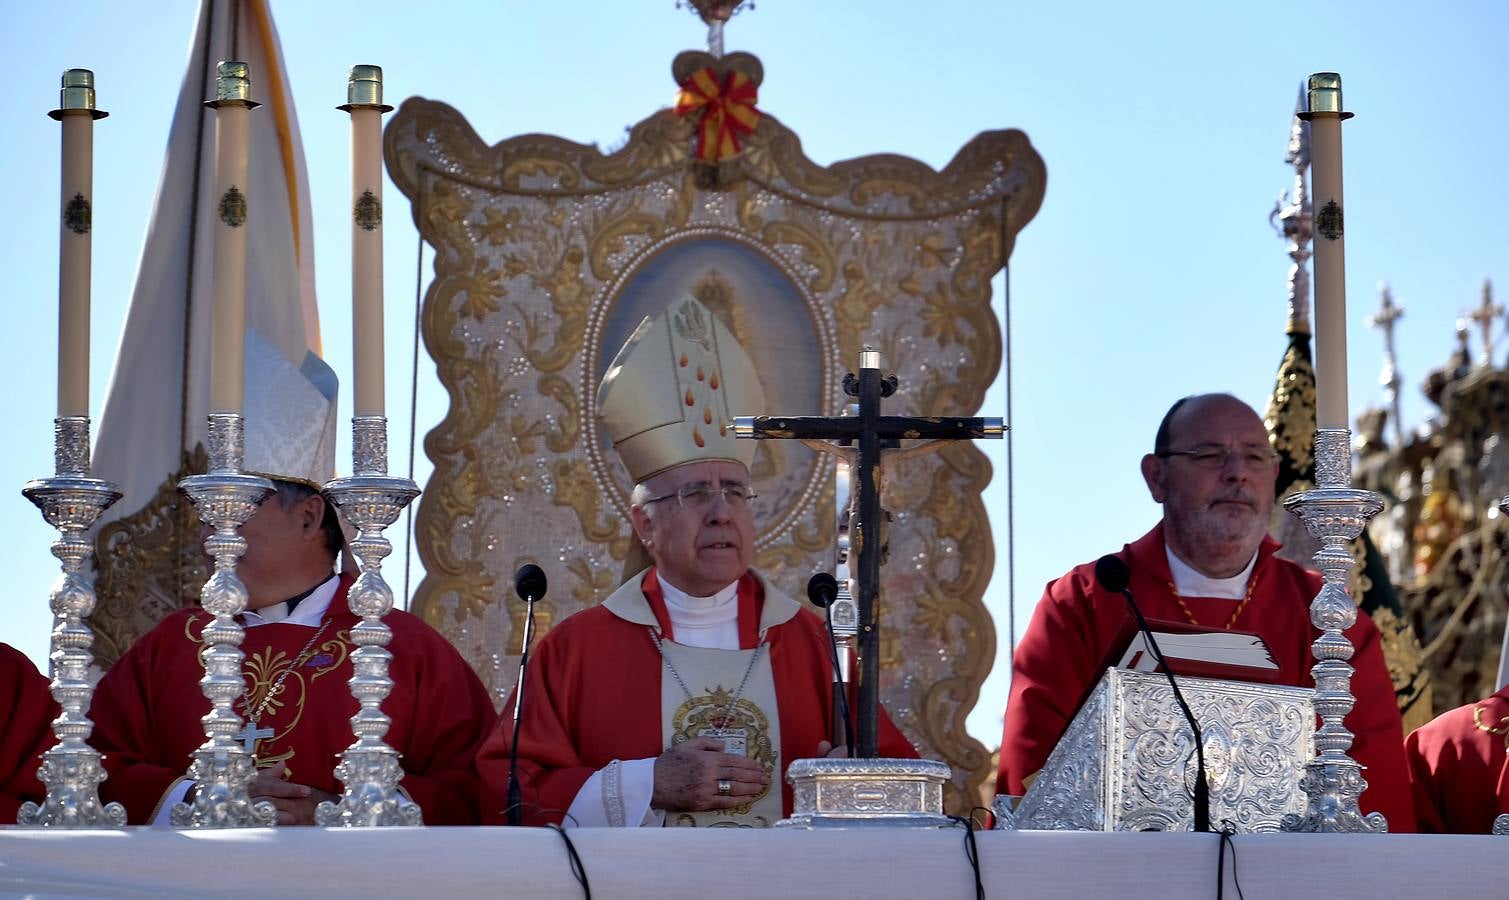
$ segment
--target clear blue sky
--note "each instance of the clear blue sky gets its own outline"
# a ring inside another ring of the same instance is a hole
[[[1261,407],[1283,348],[1286,256],[1266,217],[1292,175],[1282,160],[1297,86],[1313,70],[1342,72],[1347,107],[1358,114],[1345,128],[1352,411],[1378,401],[1379,338],[1363,324],[1384,278],[1407,311],[1398,340],[1408,422],[1426,415],[1416,384],[1450,352],[1456,315],[1477,302],[1483,277],[1498,275],[1509,292],[1509,184],[1502,161],[1509,134],[1503,37],[1509,30],[1509,8],[1501,3],[1336,2],[1319,5],[1172,2],[1151,4],[763,0],[729,26],[727,47],[759,54],[767,71],[759,104],[798,132],[810,157],[824,163],[882,151],[911,155],[938,168],[980,130],[1023,128],[1046,161],[1050,182],[1041,212],[1019,237],[1012,262],[1017,624],[1021,629],[1044,582],[1141,534],[1158,517],[1136,471],[1165,406],[1187,392],[1226,389]],[[101,411],[195,21],[197,0],[126,4],[77,0],[65,18],[37,3],[11,7],[0,43],[0,157],[8,195],[0,235],[12,320],[0,336],[10,387],[9,439],[0,444],[0,553],[10,583],[0,615],[0,638],[44,660],[56,563],[46,549],[53,535],[18,491],[27,479],[50,474],[56,327],[58,126],[48,118],[63,68],[93,67],[109,117],[96,126],[93,413]],[[272,3],[304,137],[313,195],[322,322],[327,359],[349,381],[348,117],[338,111],[351,63],[384,65],[390,103],[417,93],[458,107],[487,142],[536,131],[614,146],[627,126],[669,102],[673,54],[703,44],[702,24],[670,0],[452,3]],[[387,217],[389,370],[407,371],[412,330],[415,236],[407,214]],[[996,745],[1005,690],[1008,574],[1004,517],[996,528],[998,569],[987,596],[1003,650],[969,728],[990,747]],[[404,379],[390,373],[394,468],[406,466],[407,405],[396,398]],[[420,432],[439,420],[441,399],[431,364],[420,361]],[[988,446],[997,473],[989,508],[1005,509],[1005,445]],[[990,393],[982,414],[1005,414],[1004,392]]]

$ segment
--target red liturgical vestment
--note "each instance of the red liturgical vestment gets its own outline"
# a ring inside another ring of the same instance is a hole
[[[1509,810],[1509,687],[1483,700],[1448,711],[1410,734],[1406,744],[1419,831],[1431,833],[1488,834],[1497,816]]]
[[[1024,780],[1038,773],[1076,712],[1078,703],[1104,672],[1096,670],[1130,614],[1125,598],[1099,588],[1092,563],[1077,567],[1048,585],[1016,650],[1002,743],[997,792],[1019,795],[1025,793]],[[1393,687],[1382,653],[1379,633],[1368,614],[1359,611],[1356,624],[1344,633],[1354,644],[1352,691],[1358,702],[1344,722],[1356,737],[1350,756],[1367,768],[1363,774],[1369,785],[1360,802],[1363,812],[1383,812],[1391,832],[1412,832],[1414,820],[1402,743],[1402,726]],[[1309,605],[1321,586],[1320,576],[1273,555],[1280,545],[1265,536],[1251,574],[1250,600],[1234,622],[1229,620],[1239,601],[1220,598],[1185,597],[1184,604],[1199,626],[1256,633],[1266,641],[1282,673],[1274,683],[1313,688],[1311,644],[1319,634],[1309,622]],[[1189,621],[1174,594],[1161,524],[1118,554],[1131,568],[1130,590],[1148,620]]]
[[[193,751],[205,741],[201,719],[211,707],[200,688],[202,629],[214,618],[199,608],[176,610],[135,643],[100,681],[93,701],[94,745],[104,753],[108,779],[102,786],[102,799],[122,801],[131,824],[149,823],[171,787],[187,773]],[[258,768],[277,768],[287,780],[339,795],[342,789],[333,772],[339,755],[355,741],[349,719],[360,706],[348,688],[352,669],[350,631],[361,620],[346,605],[351,578],[344,575],[323,619],[324,631],[304,625],[275,622],[247,628],[242,646],[247,691],[234,707],[244,719],[259,709],[258,725],[274,733],[256,743]],[[389,674],[395,686],[381,708],[393,723],[384,740],[400,753],[404,774],[399,787],[421,808],[426,825],[476,824],[477,782],[472,761],[496,714],[480,680],[446,639],[413,615],[395,609],[383,619],[392,632]]]
[[[16,825],[19,808],[26,800],[40,803],[45,799],[46,787],[36,778],[41,754],[56,742],[50,725],[60,712],[50,693],[48,681],[24,654],[5,644],[0,644],[0,825]]]
[[[635,576],[602,605],[573,614],[551,630],[531,655],[520,739],[520,777],[526,825],[560,821],[588,777],[613,761],[654,758],[666,750],[662,729],[662,678],[669,676],[648,630],[658,622],[641,592],[642,576]],[[830,739],[832,684],[828,639],[823,621],[750,570],[741,586],[741,595],[750,592],[756,622],[770,623],[767,601],[793,611],[763,633],[778,700],[781,772],[772,774],[772,781],[782,785],[784,815],[790,815],[792,798],[783,774],[791,760],[816,756],[819,743]],[[505,810],[512,722],[505,714],[484,746],[477,762],[484,783],[482,816],[485,823],[506,822]],[[916,751],[882,712],[878,745],[882,756],[916,758]],[[627,596],[642,610],[633,621],[622,617]],[[758,641],[757,629],[748,627],[741,603],[740,634]],[[503,707],[512,710],[512,696]]]

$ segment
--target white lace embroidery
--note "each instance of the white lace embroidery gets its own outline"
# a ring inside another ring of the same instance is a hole
[[[621,784],[621,761],[615,758],[603,769],[603,800],[609,827],[624,827],[626,823],[626,813]]]

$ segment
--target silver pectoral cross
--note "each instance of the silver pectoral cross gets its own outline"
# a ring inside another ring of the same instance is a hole
[[[275,731],[270,728],[257,728],[255,722],[247,722],[240,731],[234,737],[243,744],[244,749],[249,753],[254,753],[257,742],[262,739],[274,737]]]

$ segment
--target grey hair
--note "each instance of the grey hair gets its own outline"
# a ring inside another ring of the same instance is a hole
[[[644,508],[652,496],[652,491],[646,482],[639,482],[634,485],[630,495],[630,508]]]

